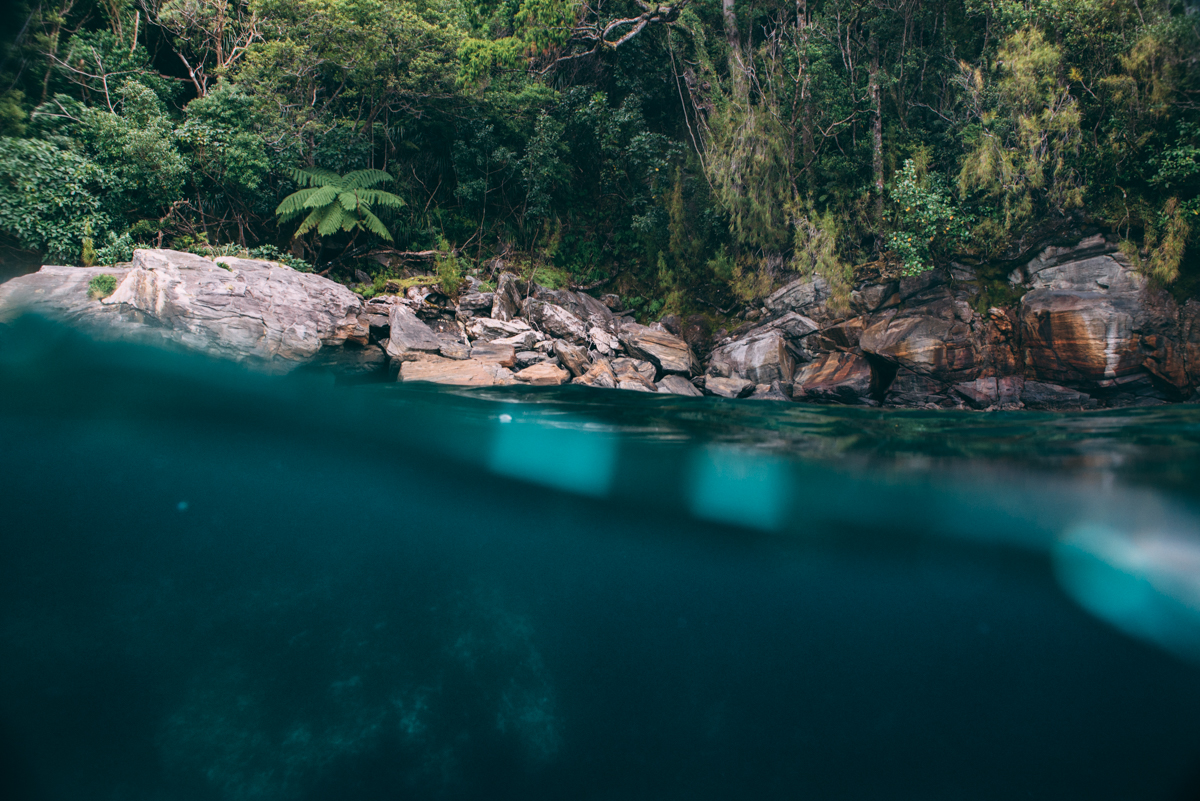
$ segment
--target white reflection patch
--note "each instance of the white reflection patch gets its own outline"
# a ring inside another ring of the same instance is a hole
[[[698,451],[692,458],[688,473],[688,494],[691,510],[696,516],[711,520],[773,531],[782,523],[786,509],[787,463],[760,453],[751,453],[731,447],[714,446]]]
[[[494,472],[575,493],[599,497],[606,497],[611,486],[617,453],[617,442],[610,432],[589,429],[586,421],[560,419],[550,422],[540,418],[525,426],[513,415],[503,414],[491,450],[488,467]]]
[[[1129,634],[1154,642],[1182,656],[1200,661],[1200,537],[1151,531],[1132,535],[1104,525],[1088,524],[1075,527],[1055,547],[1053,555],[1056,572],[1062,586],[1085,609]]]

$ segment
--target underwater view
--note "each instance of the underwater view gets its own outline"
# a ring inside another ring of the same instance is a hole
[[[269,377],[199,356],[92,340],[68,328],[26,317],[5,328],[0,350],[0,439],[4,519],[0,553],[0,797],[15,799],[659,799],[663,798],[1198,799],[1200,794],[1200,407],[1192,404],[1070,413],[853,408],[600,391],[580,386],[464,389],[425,384],[338,382],[320,371]]]

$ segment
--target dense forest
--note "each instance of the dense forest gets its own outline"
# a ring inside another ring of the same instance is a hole
[[[1166,0],[679,0],[669,5],[632,0],[20,0],[10,9],[0,55],[0,234],[5,249],[57,263],[102,264],[127,260],[140,243],[225,256],[246,251],[378,291],[386,279],[436,270],[449,292],[465,270],[490,271],[496,262],[546,284],[619,288],[644,318],[682,311],[730,311],[770,290],[787,272],[819,272],[844,294],[858,268],[915,273],[958,257],[986,264],[1064,220],[1084,220],[1120,237],[1130,259],[1162,284],[1200,284],[1200,3]]]

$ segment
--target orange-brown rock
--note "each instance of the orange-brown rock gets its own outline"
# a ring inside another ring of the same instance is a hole
[[[474,359],[456,360],[432,356],[423,356],[415,360],[401,362],[398,380],[405,382],[419,381],[462,386],[487,386],[511,384],[515,382],[511,371],[494,362]]]
[[[833,401],[845,403],[855,403],[870,395],[872,377],[870,365],[863,356],[848,352],[831,352],[822,355],[795,373],[792,396],[793,400]]]
[[[1127,376],[1140,371],[1144,360],[1139,336],[1135,330],[1134,310],[1127,297],[1097,292],[1042,289],[1027,293],[1022,299],[1019,308],[1025,364],[1037,378],[1055,382],[1095,382]]]
[[[521,370],[514,375],[514,379],[537,386],[556,386],[567,382],[571,378],[571,374],[566,370],[550,362],[541,362]]]
[[[925,315],[893,316],[889,313],[862,333],[858,344],[864,352],[878,356],[901,367],[947,380],[962,380],[973,378],[983,364],[984,360],[970,326],[956,317],[947,318]]]

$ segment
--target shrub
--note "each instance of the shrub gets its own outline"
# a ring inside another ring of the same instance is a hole
[[[89,296],[95,299],[107,297],[113,293],[117,287],[117,281],[116,277],[110,274],[102,274],[93,277],[90,281],[88,287]]]

